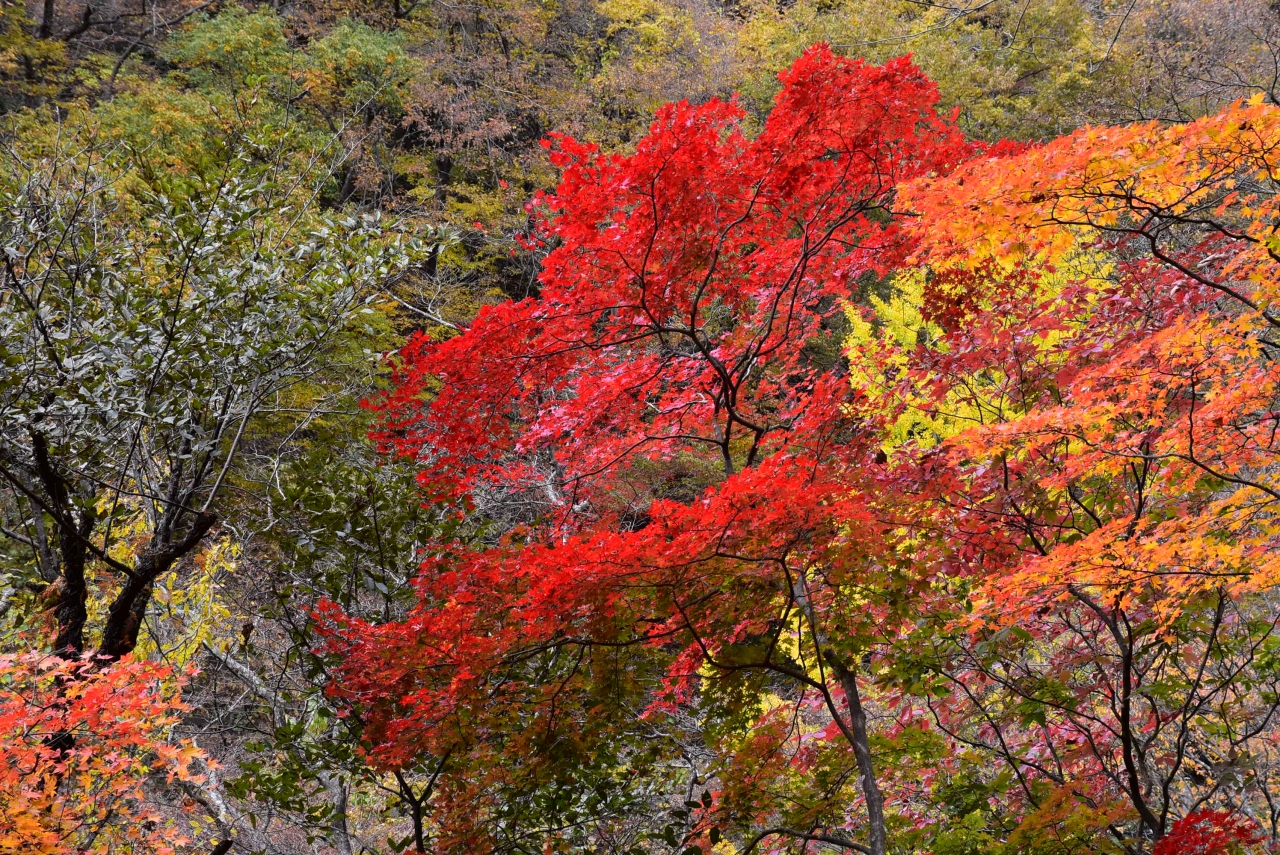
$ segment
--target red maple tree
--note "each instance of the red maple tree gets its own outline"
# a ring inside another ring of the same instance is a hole
[[[554,646],[660,646],[673,651],[660,703],[680,703],[698,680],[763,670],[795,682],[802,705],[818,701],[858,757],[870,851],[884,853],[885,821],[853,666],[877,614],[836,594],[872,571],[863,560],[882,528],[868,508],[878,488],[867,482],[878,451],[875,425],[852,414],[853,389],[838,369],[842,302],[899,263],[909,248],[892,213],[895,186],[911,178],[949,170],[975,150],[935,109],[936,89],[906,58],[872,67],[817,46],[787,71],[773,111],[754,139],[743,133],[744,112],[733,102],[668,105],[632,156],[608,155],[566,136],[549,141],[553,162],[564,170],[558,191],[535,200],[546,239],[555,245],[544,265],[539,298],[485,308],[466,332],[440,343],[419,335],[400,352],[395,391],[379,404],[386,419],[379,440],[422,463],[421,483],[431,493],[495,505],[515,495],[536,503],[493,548],[449,550],[426,563],[420,582],[422,602],[406,620],[375,627],[328,611],[344,658],[340,692],[370,710],[369,736],[378,762],[400,764],[424,749],[443,754],[461,744],[462,708],[494,707],[494,676],[531,651]],[[695,490],[672,497],[679,472],[695,472]],[[781,640],[798,622],[807,628],[799,651]],[[474,826],[457,839],[475,847]]]

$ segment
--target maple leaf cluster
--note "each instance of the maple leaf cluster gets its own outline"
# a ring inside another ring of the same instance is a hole
[[[57,853],[141,852],[163,855],[180,851],[188,841],[145,788],[154,775],[172,782],[197,780],[192,764],[202,755],[192,743],[171,740],[171,731],[186,709],[176,695],[181,683],[168,667],[129,658],[105,668],[94,662],[28,654],[0,656],[0,852]]]
[[[1241,847],[1263,843],[1265,839],[1254,823],[1245,818],[1233,815],[1228,811],[1209,811],[1204,810],[1191,813],[1175,822],[1167,836],[1161,839],[1154,849],[1154,855],[1211,855],[1228,852],[1234,848],[1238,851]]]

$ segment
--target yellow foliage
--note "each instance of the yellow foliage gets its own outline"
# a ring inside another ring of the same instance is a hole
[[[882,446],[887,453],[913,438],[924,448],[929,448],[963,428],[957,417],[939,414],[935,404],[929,401],[920,386],[914,384],[906,388],[896,380],[909,366],[908,352],[924,340],[934,343],[942,331],[924,320],[921,311],[925,278],[924,270],[910,270],[894,278],[894,291],[887,300],[871,295],[870,321],[857,306],[846,306],[846,314],[852,328],[845,344],[849,358],[851,383],[885,412],[893,412]]]
[[[139,637],[137,655],[142,658],[159,658],[178,667],[184,667],[196,659],[204,643],[215,645],[227,636],[234,614],[219,595],[221,588],[220,579],[235,571],[240,549],[226,537],[213,542],[194,556],[191,569],[169,573],[156,583],[147,620]]]
[[[607,20],[606,33],[612,59],[616,59],[624,42],[629,49],[631,67],[641,72],[669,60],[680,48],[697,47],[700,37],[691,15],[687,10],[656,0],[604,0],[596,10]]]
[[[1111,44],[1114,24],[1107,15],[1091,16],[1074,0],[1031,0],[1015,3],[984,3],[974,14],[958,15],[952,6],[901,0],[802,0],[785,6],[756,2],[747,5],[747,21],[737,34],[737,52],[744,66],[744,94],[763,107],[777,90],[773,71],[786,65],[812,43],[822,41],[847,54],[878,62],[907,53],[938,84],[944,109],[959,108],[961,123],[969,133],[982,138],[1041,137],[1071,129],[1081,99],[1125,77],[1127,42]],[[1093,74],[1105,55],[1108,63],[1108,75]]]

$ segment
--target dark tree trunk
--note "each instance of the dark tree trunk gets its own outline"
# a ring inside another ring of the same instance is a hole
[[[215,514],[205,512],[197,515],[185,537],[177,544],[153,545],[141,554],[135,564],[133,576],[129,578],[110,606],[100,648],[101,654],[112,659],[117,659],[131,652],[136,645],[140,628],[156,580],[170,570],[176,562],[194,549],[216,522]]]
[[[37,31],[37,37],[43,39],[48,39],[52,34],[52,29],[55,13],[55,0],[44,0],[43,7],[42,18]]]
[[[866,714],[862,705],[855,673],[840,662],[832,662],[844,690],[850,718],[850,729],[853,735],[852,744],[858,769],[869,821],[868,847],[872,855],[887,855],[887,836],[884,812],[884,799],[879,787],[870,750]]]
[[[87,509],[81,512],[79,521],[66,520],[59,527],[58,538],[61,555],[62,577],[58,584],[61,588],[55,610],[58,631],[54,644],[55,654],[65,659],[78,658],[84,651],[84,630],[87,619],[87,586],[85,572],[88,554],[87,543],[96,523],[96,514],[91,510]]]

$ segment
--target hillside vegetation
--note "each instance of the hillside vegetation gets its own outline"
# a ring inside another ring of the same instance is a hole
[[[31,0],[0,11],[0,853],[800,855],[1258,855],[1280,849],[1280,14],[1265,0],[318,0],[255,5],[212,0]]]

